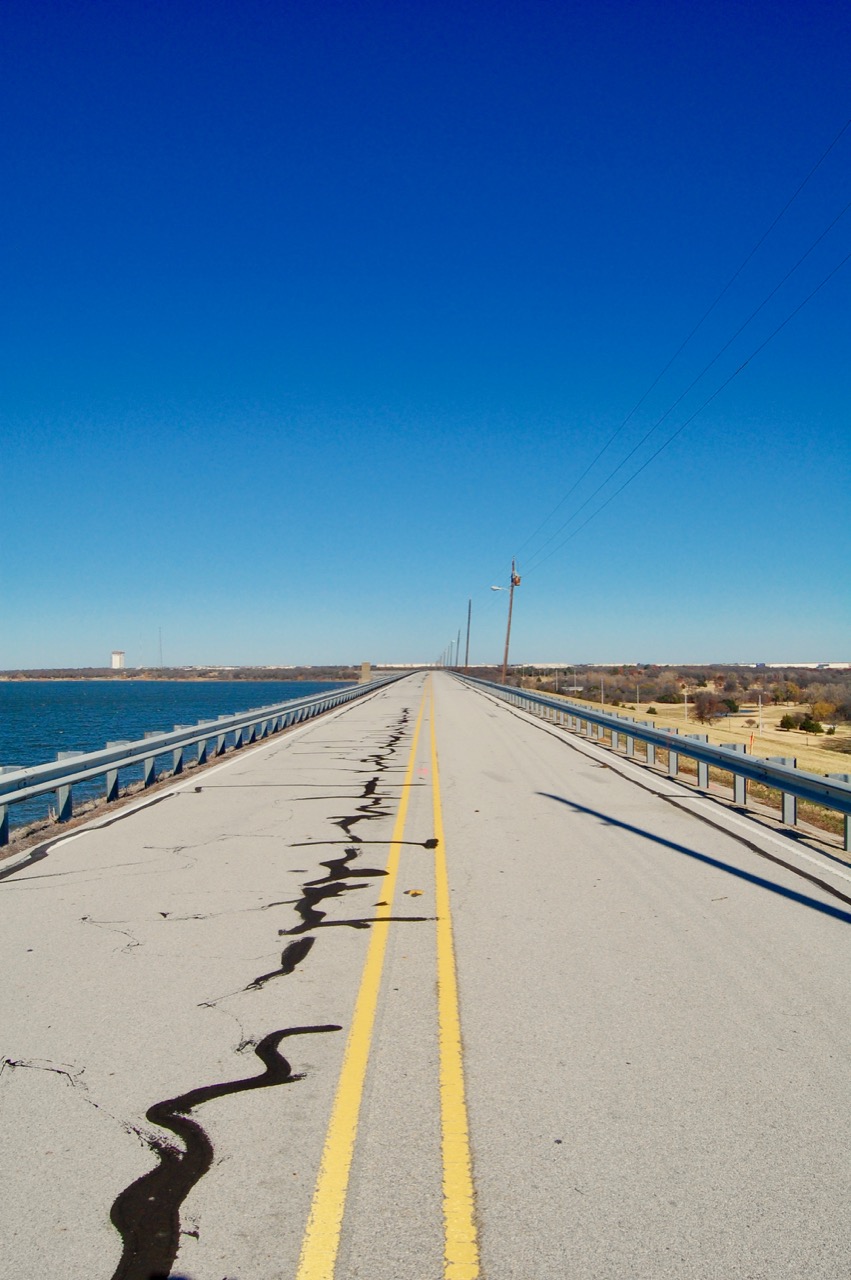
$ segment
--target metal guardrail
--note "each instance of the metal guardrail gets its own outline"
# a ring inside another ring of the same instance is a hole
[[[198,723],[193,726],[178,726],[171,732],[145,734],[144,739],[108,743],[103,750],[88,753],[60,752],[56,761],[33,766],[0,770],[0,847],[9,842],[9,807],[51,792],[56,794],[56,817],[59,822],[69,821],[73,813],[73,786],[104,776],[106,781],[106,802],[118,799],[120,770],[142,765],[142,779],[145,789],[157,782],[156,759],[169,751],[172,758],[171,777],[183,773],[186,749],[197,745],[196,764],[205,764],[209,756],[219,756],[225,754],[228,735],[235,735],[232,749],[236,750],[369,693],[403,677],[393,674],[363,685],[357,685]]]
[[[782,793],[781,811],[783,824],[794,826],[797,820],[797,799],[807,800],[844,815],[844,849],[851,851],[851,774],[843,773],[825,776],[796,769],[794,759],[783,757],[760,758],[747,755],[745,744],[710,745],[706,734],[681,734],[676,731],[656,729],[649,721],[638,721],[628,716],[593,711],[584,705],[560,698],[552,698],[468,676],[458,676],[467,683],[487,690],[513,705],[551,719],[576,732],[581,732],[584,723],[586,736],[601,738],[603,731],[610,731],[612,748],[618,749],[623,737],[625,756],[633,759],[636,740],[645,744],[647,764],[655,764],[656,748],[668,751],[668,777],[678,777],[680,756],[697,761],[697,790],[709,791],[709,767],[718,768],[733,775],[733,804],[744,809],[747,805],[747,785],[749,781],[760,783]]]

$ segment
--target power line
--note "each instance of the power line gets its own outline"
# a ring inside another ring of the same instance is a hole
[[[850,199],[823,231],[816,238],[794,264],[746,318],[697,375],[625,456],[608,474],[588,497],[541,545],[535,555],[539,555],[593,500],[638,451],[717,362],[736,339],[790,278],[847,212],[851,207]]]
[[[640,475],[751,362],[831,279],[851,260],[851,251],[846,255],[822,280],[711,394],[659,447],[656,451],[637,468],[612,494],[557,546],[546,556],[530,569],[526,568],[526,575],[538,568],[560,550],[594,519]]]
[[[625,428],[639,409],[744,270],[816,172],[841,139],[851,125],[851,117],[849,117],[758,240],[662,369],[575,482],[529,537],[518,548],[517,554],[533,541],[550,520],[562,507]],[[556,536],[566,525],[562,525],[552,536]],[[539,551],[548,544],[551,538],[546,540]]]

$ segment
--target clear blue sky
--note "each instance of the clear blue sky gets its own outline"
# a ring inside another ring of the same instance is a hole
[[[851,264],[841,269],[689,426],[587,526],[568,536],[679,426],[851,251],[851,211],[841,218],[613,480],[556,535],[851,200],[851,127],[839,140],[690,342],[586,477],[581,477],[851,117],[848,72],[851,13],[846,3],[443,2],[218,3],[7,0],[0,15],[0,113],[3,123],[0,567],[0,666],[101,665],[120,647],[131,665],[157,662],[160,627],[166,663],[433,660],[464,625],[473,598],[473,660],[500,659],[507,597],[488,590],[520,568],[511,656],[520,662],[850,659]]]

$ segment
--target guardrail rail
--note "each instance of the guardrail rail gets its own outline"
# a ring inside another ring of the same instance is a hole
[[[228,736],[234,735],[230,750],[236,750],[372,692],[401,678],[402,674],[395,673],[362,685],[356,685],[201,722],[192,726],[177,726],[173,731],[148,733],[140,740],[109,742],[103,750],[92,752],[59,752],[56,761],[33,766],[0,769],[0,847],[9,843],[9,807],[51,792],[56,795],[56,819],[65,823],[73,816],[73,787],[104,776],[106,802],[114,802],[121,793],[120,778],[122,770],[141,765],[144,789],[151,786],[164,774],[155,772],[157,758],[167,753],[171,756],[170,776],[182,774],[188,748],[197,747],[196,765],[206,763],[209,757],[226,754]]]
[[[678,777],[680,756],[694,760],[697,765],[697,789],[709,793],[709,768],[714,767],[733,775],[733,805],[747,808],[747,782],[758,782],[781,793],[781,821],[790,827],[797,824],[797,800],[805,800],[838,812],[844,816],[844,849],[851,852],[851,774],[843,773],[828,775],[813,774],[796,768],[793,759],[786,757],[761,758],[748,755],[745,744],[710,745],[706,734],[682,734],[674,730],[659,730],[648,721],[636,720],[630,716],[594,711],[583,705],[563,698],[554,698],[456,673],[465,682],[494,694],[512,705],[551,720],[570,730],[601,741],[604,731],[611,733],[611,747],[618,751],[622,738],[626,758],[635,758],[635,742],[645,743],[647,764],[654,766],[658,747],[668,752],[668,777]]]

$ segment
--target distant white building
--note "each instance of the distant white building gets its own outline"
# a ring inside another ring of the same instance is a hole
[[[120,651],[116,650],[112,651],[111,660],[111,665],[113,670],[121,670],[125,668],[125,651]]]

